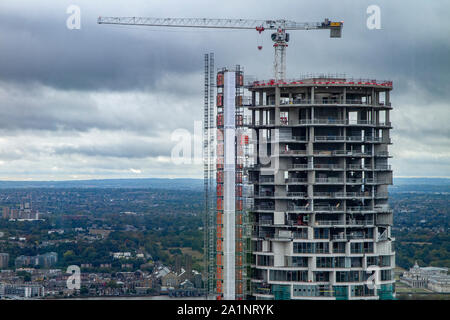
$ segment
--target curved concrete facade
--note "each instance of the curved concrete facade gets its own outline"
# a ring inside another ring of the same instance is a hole
[[[390,120],[392,82],[371,80],[359,81],[341,78],[311,78],[281,83],[255,82],[247,88],[252,94],[252,103],[247,107],[252,116],[247,124],[252,131],[252,140],[259,156],[255,164],[248,169],[249,183],[253,185],[253,207],[249,210],[252,221],[251,249],[252,255],[251,297],[258,299],[390,299],[394,297],[394,276],[395,256],[392,246],[391,228],[394,216],[388,205],[388,185],[392,183],[392,172],[389,164]]]

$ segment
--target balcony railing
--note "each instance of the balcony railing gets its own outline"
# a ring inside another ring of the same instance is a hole
[[[391,170],[391,165],[377,165],[373,168],[376,170]]]
[[[363,183],[363,179],[351,178],[347,178],[346,183],[351,184],[361,184]]]
[[[344,168],[344,166],[343,165],[335,164],[314,164],[314,169],[330,169],[343,170]]]
[[[290,136],[284,137],[282,136],[277,139],[274,139],[281,142],[298,141],[305,141],[306,143],[307,139],[306,136]]]
[[[291,204],[289,204],[288,207],[288,211],[298,211],[302,212],[307,211],[311,211],[311,207],[309,206],[299,206]]]
[[[270,206],[272,205],[256,205],[252,207],[252,210],[264,210],[273,211],[275,209],[274,205]]]
[[[345,181],[341,178],[329,177],[327,178],[316,178],[315,181],[317,183],[334,184],[338,183],[342,183]]]
[[[307,193],[303,192],[287,192],[286,195],[288,197],[307,197]]]
[[[308,164],[293,164],[288,166],[289,169],[312,169],[312,165]]]
[[[328,225],[332,226],[341,225],[345,225],[345,223],[341,221],[337,220],[317,220],[315,221],[316,225]]]
[[[348,225],[374,225],[374,220],[359,220],[353,219],[351,220],[347,220],[346,223]]]
[[[348,240],[357,239],[371,239],[374,237],[370,235],[370,234],[362,232],[354,232],[347,234],[346,237]]]
[[[391,181],[384,179],[376,179],[368,178],[363,181],[367,184],[390,184],[391,182]]]
[[[281,150],[280,153],[282,155],[307,155],[307,151],[305,150]]]
[[[350,212],[358,212],[369,211],[373,211],[372,207],[370,206],[349,206],[345,209]]]
[[[273,191],[261,191],[255,195],[258,197],[274,197],[274,195],[275,195]]]
[[[263,226],[267,225],[268,226],[273,225],[273,220],[266,219],[268,220],[259,220],[259,225]]]
[[[274,178],[272,177],[268,178],[270,177],[260,177],[259,180],[260,183],[272,183],[274,182]]]
[[[288,178],[287,181],[287,183],[307,183],[308,181],[308,179],[306,178]]]
[[[345,136],[315,136],[315,141],[345,141]]]
[[[373,155],[369,152],[367,152],[344,150],[315,150],[313,153],[314,156],[333,156],[337,155],[348,156],[369,156]]]
[[[331,212],[339,212],[344,210],[345,209],[341,206],[337,207],[338,206],[328,206],[314,205],[314,211]]]
[[[392,213],[393,211],[390,207],[386,205],[387,206],[375,206],[374,209],[376,212],[385,213]]]

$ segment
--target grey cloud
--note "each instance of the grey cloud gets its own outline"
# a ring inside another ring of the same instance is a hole
[[[129,159],[136,158],[145,158],[161,156],[170,156],[173,145],[171,143],[157,142],[151,143],[143,141],[130,141],[126,142],[98,145],[63,146],[57,147],[53,150],[53,154],[58,155],[67,155],[76,154],[91,157],[102,157],[125,158]]]
[[[0,142],[0,173],[2,177],[18,174],[68,176],[70,171],[85,175],[126,176],[131,168],[142,169],[149,175],[201,176],[201,168],[197,166],[178,167],[154,159],[169,154],[170,134],[176,128],[186,128],[192,132],[194,120],[202,120],[203,92],[203,52],[216,52],[216,67],[242,65],[246,73],[261,78],[272,78],[273,50],[269,32],[264,32],[262,38],[264,49],[257,51],[258,34],[254,31],[184,30],[96,25],[97,16],[133,16],[239,18],[275,19],[284,18],[300,21],[318,21],[326,17],[344,21],[343,39],[329,39],[327,31],[306,31],[292,32],[287,56],[288,76],[294,77],[305,72],[330,72],[345,73],[349,76],[389,79],[394,81],[392,121],[394,125],[392,152],[396,175],[434,175],[449,171],[449,114],[447,110],[450,99],[450,41],[448,37],[450,22],[446,16],[450,8],[448,1],[371,1],[367,0],[317,1],[277,1],[276,7],[271,0],[213,2],[205,0],[193,1],[169,0],[157,2],[130,0],[126,5],[120,0],[98,1],[81,0],[76,2],[82,8],[82,29],[70,31],[65,27],[66,9],[74,1],[66,0],[57,1],[43,0],[38,2],[3,0],[0,5],[0,132],[10,143]],[[366,25],[366,7],[377,3],[381,8],[382,30],[367,30]],[[122,134],[123,139],[110,140],[112,133]],[[85,141],[95,136],[98,141]],[[29,143],[20,144],[28,137]],[[439,165],[433,158],[439,158]]]

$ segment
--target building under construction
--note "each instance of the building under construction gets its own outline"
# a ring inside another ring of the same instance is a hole
[[[394,277],[395,257],[392,246],[391,228],[394,215],[388,205],[388,185],[392,183],[392,171],[388,163],[391,125],[390,120],[392,81],[352,79],[341,76],[306,76],[295,80],[271,81],[253,81],[245,85],[248,98],[243,93],[242,71],[238,70],[220,70],[217,75],[217,167],[215,257],[208,262],[215,265],[215,292],[219,298],[290,299],[392,299],[394,295]]]
[[[388,163],[391,125],[390,120],[392,82],[384,81],[353,79],[336,76],[319,76],[279,82],[255,82],[247,86],[252,95],[251,112],[249,127],[253,129],[253,135],[258,153],[257,161],[248,170],[249,183],[254,186],[254,206],[249,210],[252,222],[251,249],[252,253],[251,296],[256,298],[285,299],[385,299],[393,297],[394,272],[395,262],[392,246],[391,230],[393,214],[388,205],[388,185],[392,183],[392,171]]]
[[[388,205],[388,185],[392,183],[392,172],[389,164],[390,120],[392,82],[348,78],[344,76],[306,76],[286,81],[286,54],[291,30],[329,30],[331,38],[341,38],[343,21],[299,22],[284,19],[272,20],[234,19],[121,17],[99,17],[98,24],[104,24],[161,27],[254,30],[261,34],[264,30],[272,30],[271,38],[274,49],[274,79],[267,81],[245,81],[242,67],[215,70],[213,54],[205,55],[205,91],[203,148],[205,192],[205,263],[207,291],[220,299],[391,299],[395,296],[393,270],[395,263],[391,233],[393,214]]]

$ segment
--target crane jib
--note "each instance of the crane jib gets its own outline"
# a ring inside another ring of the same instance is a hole
[[[188,18],[161,18],[139,17],[99,17],[97,23],[102,24],[127,25],[139,26],[162,27],[197,28],[224,29],[249,30],[255,30],[260,33],[266,30],[276,30],[271,36],[274,43],[275,54],[274,65],[275,80],[281,80],[285,79],[286,71],[286,50],[289,39],[289,34],[285,31],[304,30],[322,30],[326,29],[330,30],[330,38],[340,38],[342,33],[343,22],[333,22],[326,18],[323,22],[298,22],[280,19],[276,20],[227,19]],[[258,49],[263,49],[259,44]]]

